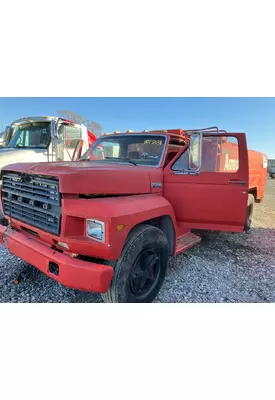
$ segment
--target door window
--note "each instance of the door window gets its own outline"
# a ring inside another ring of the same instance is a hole
[[[202,159],[201,172],[208,172],[233,173],[238,171],[239,167],[239,150],[238,141],[236,137],[230,137],[212,136],[210,137],[203,137],[202,148]]]
[[[82,138],[82,134],[81,129],[80,127],[70,126],[61,125],[59,128],[58,134],[60,139],[62,139],[67,149],[74,149],[78,141]]]
[[[196,171],[200,168],[201,162],[201,136],[197,134],[196,135],[192,135],[189,147],[186,150],[181,156],[174,164],[172,167],[172,170],[179,171]]]
[[[200,152],[200,139],[198,135],[191,141],[190,146],[172,166],[172,170],[177,171],[189,171],[198,170],[201,172],[208,172],[233,173],[239,171],[239,145],[236,137],[214,136],[202,136],[202,143],[201,155]]]

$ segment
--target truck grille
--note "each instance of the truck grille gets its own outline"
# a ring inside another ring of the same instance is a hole
[[[32,175],[5,173],[2,178],[2,200],[4,213],[10,217],[23,222],[29,225],[57,235],[60,233],[61,217],[61,206],[58,181],[52,178],[46,178]]]

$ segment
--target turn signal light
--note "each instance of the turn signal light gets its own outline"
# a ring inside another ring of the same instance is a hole
[[[117,230],[119,231],[123,230],[126,226],[127,225],[121,224],[117,226]]]

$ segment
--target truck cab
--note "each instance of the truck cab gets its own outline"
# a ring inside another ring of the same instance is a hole
[[[7,164],[18,162],[28,162],[31,160],[35,162],[67,161],[72,159],[75,146],[78,140],[83,140],[83,151],[85,151],[96,141],[96,137],[83,125],[78,125],[71,121],[55,117],[25,117],[15,121],[6,129],[0,151],[0,170]]]
[[[214,230],[230,232],[244,232],[250,230],[255,199],[263,197],[265,181],[256,181],[249,171],[249,154],[244,133],[228,133],[215,128],[189,130],[175,129],[155,131],[118,133],[100,137],[76,162],[36,163],[15,164],[4,167],[1,174],[3,183],[1,194],[4,218],[0,227],[0,241],[14,254],[32,264],[50,277],[68,287],[101,293],[105,302],[152,302],[157,295],[165,278],[169,256],[175,256],[200,242],[200,236],[194,232],[201,230]],[[257,162],[266,174],[264,155],[258,153]]]

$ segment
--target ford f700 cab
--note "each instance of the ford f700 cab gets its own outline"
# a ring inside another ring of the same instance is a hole
[[[228,133],[213,127],[201,130],[184,131],[180,129],[134,133],[116,134],[100,137],[78,162],[34,163],[10,165],[2,169],[2,204],[5,218],[0,226],[1,243],[12,253],[36,267],[50,277],[70,288],[101,293],[105,302],[152,302],[160,289],[165,278],[169,256],[175,256],[201,241],[196,230],[215,230],[231,232],[242,232],[250,230],[254,203],[263,199],[266,180],[266,158],[263,153],[248,152],[245,133]]]

